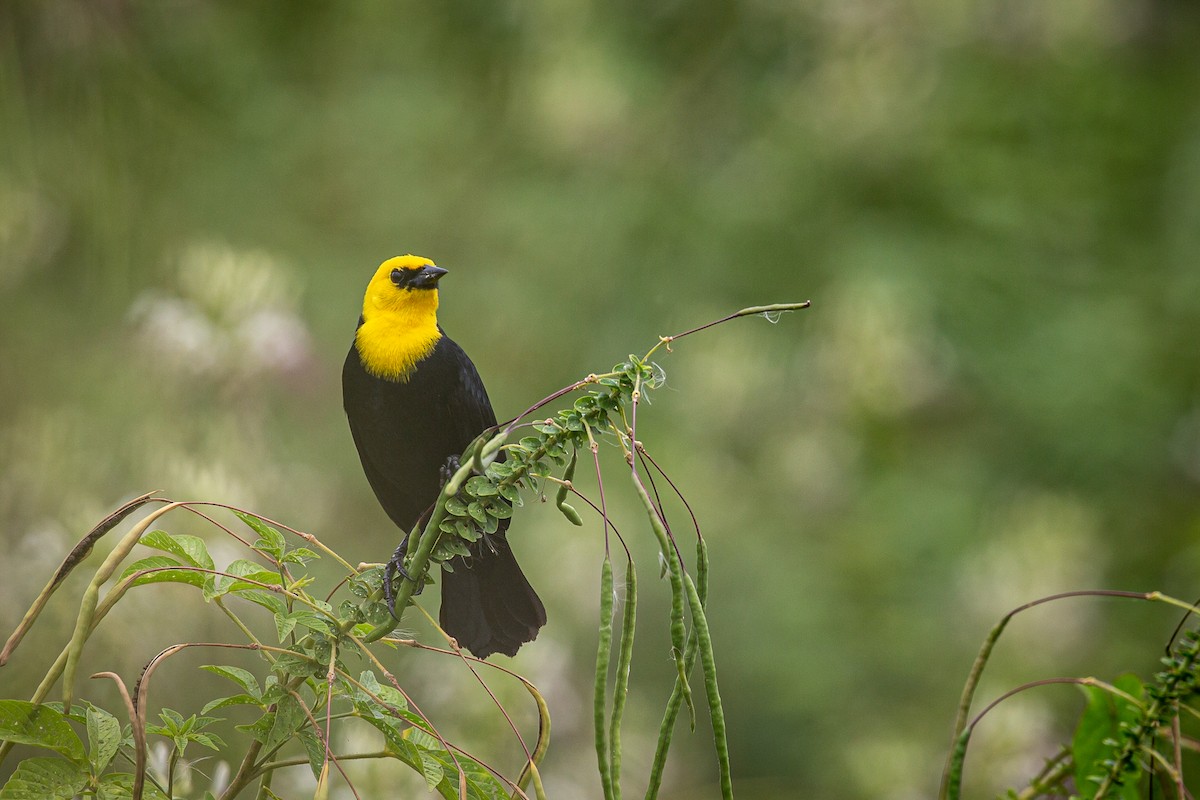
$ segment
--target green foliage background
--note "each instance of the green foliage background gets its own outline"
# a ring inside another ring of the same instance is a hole
[[[691,497],[709,538],[713,569],[709,611],[741,797],[909,798],[933,793],[963,677],[986,630],[1008,607],[1053,591],[1104,586],[1196,595],[1200,523],[1200,11],[1186,0],[704,2],[349,4],[17,0],[0,5],[0,615],[7,631],[74,539],[123,499],[146,490],[239,504],[317,533],[351,559],[380,560],[397,539],[362,478],[340,408],[339,371],[367,278],[383,258],[411,250],[447,266],[441,321],[477,362],[502,419],[558,387],[673,333],[749,304],[812,298],[814,307],[777,324],[743,320],[685,341],[664,361],[669,383],[639,419],[639,436]],[[588,716],[601,540],[595,521],[582,533],[538,508],[521,511],[512,538],[551,613],[551,626],[514,663],[548,694],[557,729],[543,772],[551,796],[597,796]],[[1006,635],[991,672],[994,691],[1044,675],[1148,670],[1175,622],[1160,609],[1079,601],[1035,611]],[[1008,703],[978,735],[966,786],[983,797],[1029,775],[1083,706],[1077,692],[1049,690]],[[625,762],[630,792],[670,685],[663,589],[650,580],[644,570]],[[129,677],[164,643],[222,635],[221,622],[191,607],[183,630],[167,589],[111,622],[111,650],[91,657]],[[483,696],[456,689],[437,664],[401,654],[406,680],[475,738],[494,724]],[[20,697],[74,612],[60,598],[0,681]],[[679,798],[716,791],[705,728],[680,740],[668,782]],[[616,505],[633,530],[641,519],[630,494]],[[639,537],[639,563],[654,565],[651,537]],[[205,680],[179,668],[178,690]]]

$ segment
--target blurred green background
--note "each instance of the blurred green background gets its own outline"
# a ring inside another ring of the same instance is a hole
[[[689,338],[661,361],[669,380],[639,416],[639,435],[690,498],[704,525],[713,563],[710,611],[738,791],[742,798],[920,798],[934,793],[962,682],[985,632],[1006,609],[1049,592],[1101,587],[1197,594],[1200,546],[1200,8],[1186,0],[686,2],[345,4],[13,0],[0,4],[0,626],[9,631],[73,541],[122,500],[145,491],[238,504],[317,534],[352,561],[382,559],[398,538],[363,479],[341,410],[339,375],[367,278],[384,257],[413,251],[446,266],[441,321],[478,364],[502,419],[556,388],[671,334],[750,304],[813,299],[813,307],[772,325],[753,317]],[[589,720],[602,530],[568,526],[550,507],[519,511],[512,538],[552,622],[513,663],[548,695],[556,732],[543,772],[552,797],[598,797]],[[1161,607],[1079,599],[1028,612],[1002,640],[982,696],[1046,676],[1150,671],[1177,618]],[[643,601],[626,738],[626,790],[641,796],[650,747],[671,681],[665,598],[651,541],[610,451],[610,499],[641,566]],[[1031,775],[1070,729],[1082,697],[1059,687],[1007,702],[981,729],[968,763],[967,796],[989,796]],[[231,625],[181,587],[143,588],[104,627],[88,664],[133,678],[158,648],[175,641],[238,638]],[[425,709],[472,748],[517,764],[505,727],[480,692],[432,657],[399,652],[392,667]],[[0,676],[4,696],[27,696],[75,617],[64,595]],[[717,791],[706,719],[692,736],[681,729],[668,776],[669,797],[707,798]],[[192,713],[224,687],[181,662],[160,672],[154,700]],[[171,532],[204,532],[225,560],[244,555],[196,520],[167,518]],[[401,770],[362,770],[365,796],[382,796]],[[110,703],[111,689],[87,684],[86,697]],[[524,713],[520,689],[499,688]]]

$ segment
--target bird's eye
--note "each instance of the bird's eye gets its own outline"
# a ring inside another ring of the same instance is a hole
[[[402,286],[405,281],[405,276],[403,271],[399,269],[393,269],[390,274],[390,278],[394,285],[398,287]]]

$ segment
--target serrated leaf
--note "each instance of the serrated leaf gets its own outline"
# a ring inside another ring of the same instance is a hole
[[[180,558],[188,565],[210,570],[214,568],[214,563],[208,552],[205,542],[198,537],[184,534],[173,535],[161,530],[154,530],[142,536],[138,542],[142,545],[170,553]]]
[[[13,774],[0,790],[0,800],[69,800],[82,792],[87,783],[88,777],[86,770],[80,765],[61,758],[49,757],[31,757],[20,762]]]
[[[256,698],[261,697],[261,691],[256,677],[249,671],[241,668],[227,665],[204,665],[199,668],[232,681],[242,687],[247,693]]]
[[[83,743],[59,710],[43,705],[37,705],[26,701],[12,700],[0,700],[0,740],[46,748],[62,754],[79,765],[87,762]]]
[[[99,775],[106,769],[117,752],[123,739],[120,722],[112,715],[102,709],[89,705],[86,710],[86,728],[88,736],[89,756],[93,774]]]

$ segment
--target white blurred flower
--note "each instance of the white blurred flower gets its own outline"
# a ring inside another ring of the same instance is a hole
[[[205,374],[214,370],[221,361],[225,347],[222,335],[195,305],[183,299],[154,292],[145,292],[136,299],[130,314],[138,325],[141,338],[151,351],[170,360],[175,368],[195,374]]]
[[[190,375],[222,375],[234,377],[265,372],[286,373],[301,369],[311,358],[311,337],[301,317],[295,311],[299,290],[295,276],[271,255],[256,250],[241,252],[220,244],[201,242],[184,247],[178,257],[178,294],[151,289],[139,295],[130,310],[144,343],[173,369]]]
[[[274,372],[294,372],[304,366],[311,359],[311,340],[308,331],[299,317],[294,314],[276,309],[262,309],[249,314],[237,327],[236,336],[245,359],[250,365]]]

